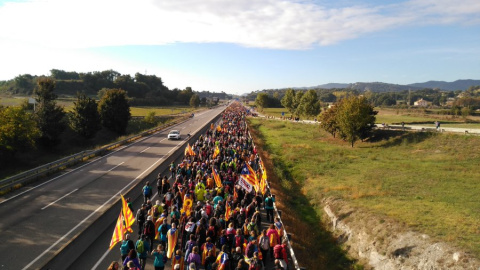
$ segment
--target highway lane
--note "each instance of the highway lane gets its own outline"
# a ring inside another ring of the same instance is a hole
[[[118,201],[119,195],[140,182],[170,154],[180,147],[185,141],[169,141],[164,138],[170,129],[180,129],[185,139],[187,133],[193,133],[205,124],[211,122],[225,107],[221,107],[202,112],[185,122],[157,133],[126,146],[86,164],[82,165],[37,186],[28,187],[0,198],[0,230],[2,234],[2,240],[0,244],[0,269],[33,269],[38,268],[73,237],[85,228],[115,202]]]

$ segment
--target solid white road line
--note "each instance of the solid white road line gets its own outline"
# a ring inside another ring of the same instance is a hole
[[[109,249],[107,249],[105,253],[101,256],[97,262],[92,268],[91,270],[96,270],[98,266],[102,263],[105,258],[107,257],[111,250]],[[183,141],[179,143],[173,148],[169,151],[168,151],[166,155],[167,155],[174,150],[176,150],[179,146],[179,145],[185,141],[184,139]],[[156,194],[152,197],[152,201],[158,195]],[[194,132],[194,134],[198,132],[199,131],[201,127]],[[170,175],[168,179],[171,179],[171,177]]]
[[[93,160],[77,168],[71,170],[54,178],[47,181],[43,183],[33,187],[16,195],[4,200],[5,201],[0,202],[0,205],[4,203],[22,195],[30,191],[49,183],[68,174],[72,173],[78,170],[80,170],[84,167],[109,156],[112,155],[118,151],[119,151],[127,147],[128,146],[125,146],[111,153],[106,155],[99,159]]]
[[[123,146],[117,149],[113,152],[102,157],[98,159],[95,159],[79,167],[69,171],[56,177],[36,186],[35,186],[16,195],[4,200],[0,202],[0,205],[4,203],[22,195],[30,191],[40,187],[53,181],[66,175],[82,169],[84,167],[97,161],[101,160],[114,154],[117,152],[134,145],[158,134],[162,132],[160,131],[157,132],[131,144]],[[166,139],[163,139],[159,141],[161,142]]]
[[[69,193],[63,196],[51,203],[40,209],[43,210],[54,204],[64,198],[76,191],[78,190],[78,188]]]
[[[164,157],[162,157],[149,167],[140,174],[123,188],[115,194],[108,200],[94,211],[64,235],[49,247],[22,269],[23,270],[29,269],[29,268],[46,254],[62,241],[66,238],[74,231],[89,219],[95,214],[100,211],[103,207],[115,199],[118,199],[118,195],[122,194],[123,191],[141,177],[145,172],[149,171],[152,167],[157,165],[163,158]],[[119,165],[115,166],[118,167]]]

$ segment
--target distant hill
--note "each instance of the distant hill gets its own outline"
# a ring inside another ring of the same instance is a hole
[[[384,92],[398,92],[408,90],[420,90],[425,88],[429,88],[433,89],[437,88],[439,89],[448,91],[461,90],[465,91],[471,86],[475,86],[480,85],[480,80],[474,80],[469,79],[465,80],[458,80],[453,82],[437,81],[430,81],[422,83],[417,83],[405,85],[394,84],[379,82],[358,82],[350,84],[340,83],[330,83],[316,86],[308,87],[298,87],[293,89],[300,89],[304,90],[311,89],[325,89],[342,88],[355,89],[361,91]]]
[[[467,79],[465,80],[457,80],[453,82],[437,81],[430,81],[422,83],[419,83],[409,84],[409,86],[424,88],[438,88],[444,90],[448,90],[452,91],[457,90],[466,90],[471,86],[476,86],[480,85],[480,80],[475,80]]]
[[[314,88],[318,88],[327,89],[342,88],[346,88],[351,84],[341,83],[329,83],[327,84],[319,85]]]
[[[398,92],[408,90],[418,90],[423,88],[404,85],[393,84],[378,82],[372,82],[368,83],[360,82],[356,82],[358,83],[351,84],[346,88],[355,89],[362,91],[383,92]]]

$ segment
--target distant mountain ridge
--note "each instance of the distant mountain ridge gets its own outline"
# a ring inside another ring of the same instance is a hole
[[[431,81],[420,83],[416,83],[405,85],[394,84],[379,82],[360,82],[348,84],[346,83],[330,83],[316,86],[308,87],[298,87],[294,89],[316,89],[320,88],[325,89],[341,88],[345,88],[356,89],[361,91],[384,92],[394,92],[408,90],[418,90],[426,88],[439,89],[449,91],[461,90],[465,91],[470,87],[480,85],[480,80],[464,79],[466,80],[457,80],[453,82],[439,81]]]

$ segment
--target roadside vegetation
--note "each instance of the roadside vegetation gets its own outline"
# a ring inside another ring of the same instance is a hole
[[[332,196],[343,199],[350,204],[380,216],[387,216],[396,220],[412,229],[442,241],[451,243],[473,253],[476,257],[480,257],[480,198],[477,193],[480,188],[480,172],[477,168],[480,161],[478,149],[480,138],[475,136],[433,133],[423,133],[376,130],[373,137],[363,142],[357,142],[355,148],[350,147],[349,143],[333,137],[316,125],[308,125],[286,121],[276,121],[253,118],[249,121],[268,158],[272,163],[272,169],[278,180],[272,180],[269,175],[270,182],[286,195],[283,208],[292,208],[301,222],[290,220],[288,232],[299,233],[302,237],[293,241],[301,241],[308,251],[319,249],[319,238],[302,233],[304,224],[319,226],[322,215],[322,199]],[[318,258],[336,257],[339,253],[331,254],[327,247],[326,253]]]

